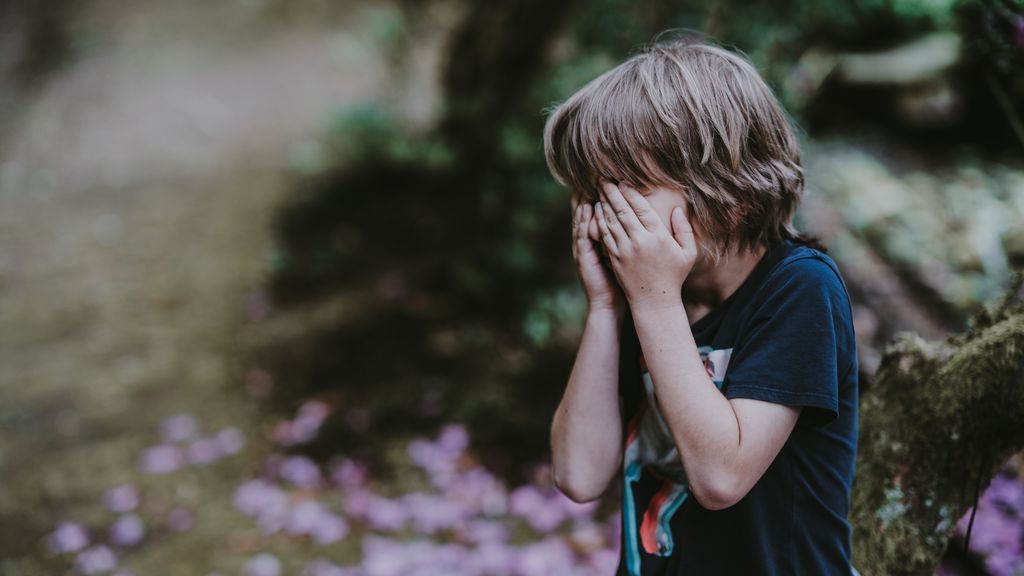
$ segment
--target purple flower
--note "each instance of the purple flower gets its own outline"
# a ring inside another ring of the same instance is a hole
[[[305,456],[297,455],[286,458],[282,463],[279,472],[281,478],[297,487],[310,489],[318,487],[321,482],[321,475],[319,467],[312,460]]]
[[[245,567],[245,576],[279,576],[282,572],[282,565],[279,559],[275,556],[268,553],[261,553],[249,560]]]
[[[482,512],[491,515],[497,515],[504,514],[507,510],[507,496],[504,485],[483,468],[478,466],[453,476],[444,489],[445,497],[461,506],[472,509],[474,514]]]
[[[407,557],[402,543],[393,539],[372,535],[365,536],[362,542],[362,566],[366,573],[375,576],[389,576],[403,574],[407,563]]]
[[[471,550],[456,544],[439,544],[426,540],[417,540],[402,542],[371,535],[363,539],[363,569],[367,575],[378,576],[405,575],[412,576],[426,576],[432,574],[466,574],[468,563],[472,558]]]
[[[466,513],[442,498],[434,495],[420,492],[414,492],[402,495],[402,501],[406,505],[413,522],[414,528],[420,532],[428,534],[432,534],[442,529],[457,528],[466,518]]]
[[[578,503],[573,501],[560,491],[555,490],[551,497],[554,501],[553,503],[563,510],[568,517],[576,519],[586,519],[592,517],[599,505],[599,501],[596,500],[584,503]]]
[[[367,477],[367,468],[365,464],[356,461],[348,458],[343,458],[339,463],[333,466],[331,474],[333,480],[343,489],[352,489],[364,485]]]
[[[565,506],[558,500],[549,499],[547,495],[534,485],[526,484],[515,489],[509,496],[509,513],[524,518],[537,532],[549,532],[561,524],[568,517]]]
[[[554,574],[569,574],[574,571],[575,558],[571,549],[563,539],[552,537],[539,542],[527,545],[520,549],[516,564],[514,573],[520,576],[544,576]]]
[[[474,574],[501,575],[511,574],[515,570],[519,555],[515,549],[501,542],[486,542],[473,549],[472,553],[465,563],[469,573]]]
[[[222,453],[228,455],[233,455],[237,454],[243,450],[245,446],[245,438],[243,434],[238,428],[232,427],[227,427],[217,433],[216,440]]]
[[[193,442],[187,447],[186,454],[189,462],[196,465],[205,465],[210,464],[219,460],[223,457],[219,442],[213,438],[199,438]]]
[[[506,542],[510,536],[510,530],[506,525],[498,521],[481,519],[472,519],[459,527],[459,531],[461,538],[474,544],[479,545],[501,543]]]
[[[289,499],[287,494],[282,490],[261,479],[255,479],[243,483],[236,491],[234,495],[234,504],[237,509],[248,516],[257,518],[258,523],[263,531],[267,533],[273,533],[282,529],[288,520],[289,508]]]
[[[464,425],[457,423],[452,423],[444,426],[441,430],[436,442],[437,446],[449,455],[457,457],[465,451],[469,444],[469,439],[467,430]]]
[[[591,551],[587,556],[585,564],[592,569],[588,573],[601,574],[614,574],[619,563],[619,551],[615,549],[604,548],[604,549]]]
[[[154,474],[162,474],[171,472],[177,470],[183,466],[184,462],[184,458],[181,451],[178,447],[171,445],[158,445],[145,449],[140,456],[140,467],[145,473]]]
[[[606,543],[604,532],[601,526],[593,522],[587,521],[574,523],[571,535],[571,539],[576,546],[581,549],[593,551],[603,549]]]
[[[63,553],[76,552],[86,547],[89,543],[87,532],[81,525],[70,522],[62,522],[49,537],[49,543],[52,550],[57,553]]]
[[[145,528],[142,520],[137,514],[129,514],[121,517],[112,525],[110,532],[110,538],[113,543],[119,546],[126,547],[133,546],[142,540],[145,534]]]
[[[307,500],[291,508],[287,525],[285,530],[292,534],[313,534],[322,523],[329,522],[333,519],[333,515],[320,503],[314,500]]]
[[[163,441],[168,443],[183,442],[192,438],[196,433],[198,429],[197,422],[193,415],[183,413],[168,418],[163,421],[160,428]]]
[[[295,419],[292,423],[291,430],[291,441],[294,443],[303,443],[312,440],[316,435],[321,425],[330,412],[330,406],[324,402],[316,400],[311,400],[306,402],[301,406]]]
[[[442,488],[446,487],[451,479],[455,476],[457,455],[447,451],[435,444],[421,438],[417,438],[410,442],[407,448],[407,453],[413,462],[429,474],[434,485]]]
[[[330,545],[344,538],[349,532],[349,527],[347,522],[339,516],[332,514],[328,514],[321,517],[317,523],[312,528],[310,535],[315,543],[319,545]]]
[[[371,526],[379,530],[392,531],[401,529],[405,525],[408,518],[408,514],[404,505],[400,502],[376,495],[371,495],[369,500],[368,505],[365,509],[365,517]]]
[[[109,572],[115,569],[117,565],[117,559],[111,550],[107,546],[99,545],[85,550],[80,553],[76,559],[75,564],[76,569],[81,573],[87,575],[102,574],[100,573]]]
[[[985,566],[990,576],[1019,576],[1024,570],[1024,559],[1020,558],[1019,551],[1013,553],[1007,550],[1002,550],[985,557]]]
[[[346,515],[356,518],[365,518],[368,510],[372,502],[375,495],[367,489],[361,487],[355,488],[349,491],[344,495],[343,505]]]
[[[110,489],[105,492],[103,498],[105,507],[109,510],[116,513],[125,513],[133,510],[139,505],[139,497],[137,489],[132,484],[123,484]]]

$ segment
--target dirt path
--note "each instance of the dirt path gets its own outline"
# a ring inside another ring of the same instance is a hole
[[[386,59],[386,31],[399,14],[390,4],[334,9],[329,15],[281,16],[267,10],[254,15],[258,3],[177,4],[136,10],[107,1],[84,11],[76,39],[82,53],[44,84],[4,139],[7,147],[0,162],[0,426],[0,573],[35,574],[46,562],[42,537],[62,519],[95,520],[102,490],[137,476],[137,452],[157,440],[156,427],[163,418],[182,412],[194,414],[205,430],[232,425],[247,431],[250,446],[260,443],[263,421],[238,382],[237,327],[245,320],[247,296],[260,284],[271,244],[269,218],[287,189],[283,172],[290,154],[324,127],[333,111],[396,90]],[[192,574],[176,547],[149,546],[136,558],[138,566],[159,565],[161,574]],[[196,475],[186,502],[228,501],[233,483]],[[415,64],[422,73],[404,77],[402,82],[428,82],[435,41],[426,41]],[[432,105],[428,97],[405,106],[410,120],[424,120]],[[250,461],[244,455],[234,463],[240,476]],[[115,9],[122,17],[105,20],[106,9]],[[198,548],[214,555],[217,543]],[[196,534],[192,544],[215,534]]]

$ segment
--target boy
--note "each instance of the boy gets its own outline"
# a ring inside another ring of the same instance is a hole
[[[573,255],[588,301],[588,314],[577,358],[552,424],[553,479],[557,487],[578,503],[599,498],[621,469],[623,484],[620,575],[816,575],[851,574],[851,527],[847,520],[857,444],[858,369],[850,299],[835,263],[813,239],[801,235],[790,221],[804,190],[799,148],[780,104],[749,62],[732,52],[703,43],[677,41],[655,44],[587,84],[550,114],[543,134],[546,158],[554,179],[573,190]]]

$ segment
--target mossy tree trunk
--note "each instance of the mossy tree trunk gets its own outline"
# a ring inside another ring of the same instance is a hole
[[[851,516],[854,527],[854,565],[864,576],[933,575],[953,533],[956,524],[1005,461],[1024,446],[1024,298],[1024,283],[1017,281],[1018,289],[1009,293],[995,309],[975,316],[968,331],[940,342],[927,342],[913,335],[903,335],[888,347],[871,387],[861,399],[859,448]]]

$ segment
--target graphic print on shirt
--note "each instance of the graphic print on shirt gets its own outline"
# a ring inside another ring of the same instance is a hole
[[[669,521],[689,495],[689,487],[676,446],[669,429],[658,408],[653,382],[641,351],[639,358],[639,367],[646,397],[627,424],[623,469],[624,478],[623,513],[625,544],[624,555],[629,574],[639,576],[641,561],[640,547],[650,555],[670,556],[674,547]],[[722,387],[733,348],[713,350],[710,346],[701,346],[698,351],[709,376],[718,388]],[[645,510],[638,511],[633,486],[640,478],[645,469],[661,482],[661,486],[651,499]],[[642,521],[637,529],[638,512],[642,515]]]

